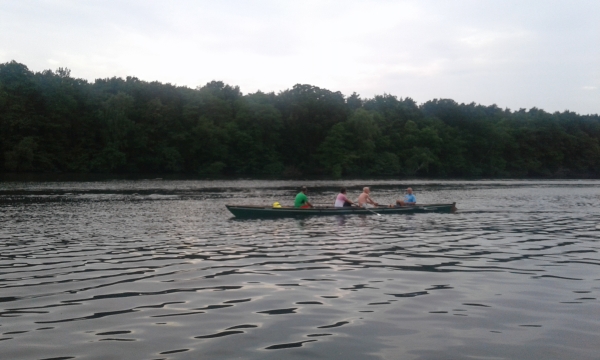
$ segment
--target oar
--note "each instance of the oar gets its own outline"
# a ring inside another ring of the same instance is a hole
[[[363,206],[364,209],[372,213],[378,215],[376,216],[380,216],[382,215],[378,213],[369,209],[365,206],[364,208]]]

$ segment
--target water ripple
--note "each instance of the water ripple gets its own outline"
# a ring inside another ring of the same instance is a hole
[[[270,203],[292,199],[299,181],[148,181],[0,184],[0,323],[3,359],[117,358],[130,353],[136,358],[339,358],[530,358],[533,352],[546,359],[596,359],[599,340],[596,307],[600,294],[596,266],[600,265],[598,181],[488,181],[472,182],[434,181],[417,183],[419,202],[459,202],[457,214],[419,214],[403,216],[361,216],[234,220],[224,207],[225,203]],[[316,181],[309,192],[314,202],[328,203],[344,185],[354,194],[365,184],[361,182]],[[399,195],[399,181],[376,180],[370,183],[375,200],[392,203]],[[568,190],[569,196],[555,199]]]

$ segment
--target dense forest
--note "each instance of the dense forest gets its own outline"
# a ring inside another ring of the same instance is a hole
[[[85,173],[183,173],[207,176],[243,175],[292,177],[306,175],[329,176],[512,177],[598,177],[600,173],[600,117],[596,115],[579,115],[570,111],[551,113],[536,108],[513,111],[492,105],[461,104],[449,99],[437,99],[418,105],[411,99],[386,94],[363,100],[356,92],[350,96],[309,85],[298,85],[275,94],[259,92],[243,95],[237,87],[214,81],[195,89],[156,82],[145,82],[134,77],[98,79],[92,83],[71,77],[68,68],[32,72],[24,65],[13,61],[0,65],[0,173],[46,172]]]

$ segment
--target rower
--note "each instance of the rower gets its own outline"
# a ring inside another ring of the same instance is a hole
[[[339,194],[337,195],[336,200],[334,206],[337,207],[349,207],[355,204],[346,197],[346,191],[347,191],[345,187],[342,187]]]
[[[363,189],[363,193],[360,194],[358,198],[358,206],[362,207],[366,207],[367,204],[370,204],[374,206],[378,206],[378,203],[374,202],[370,197],[370,191],[369,187],[364,187]]]
[[[396,202],[396,206],[415,205],[416,205],[416,198],[413,194],[413,190],[410,187],[406,189],[406,193],[408,193],[404,196],[404,200],[397,200]]]
[[[295,200],[294,206],[297,208],[305,209],[306,208],[312,208],[313,206],[308,200],[308,198],[306,194],[308,190],[307,190],[306,186],[302,186],[299,193],[296,195]]]

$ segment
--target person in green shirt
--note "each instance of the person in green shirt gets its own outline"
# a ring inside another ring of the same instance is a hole
[[[294,205],[297,208],[312,208],[313,206],[308,200],[308,198],[306,194],[307,190],[306,186],[302,186],[299,193],[296,195]]]

